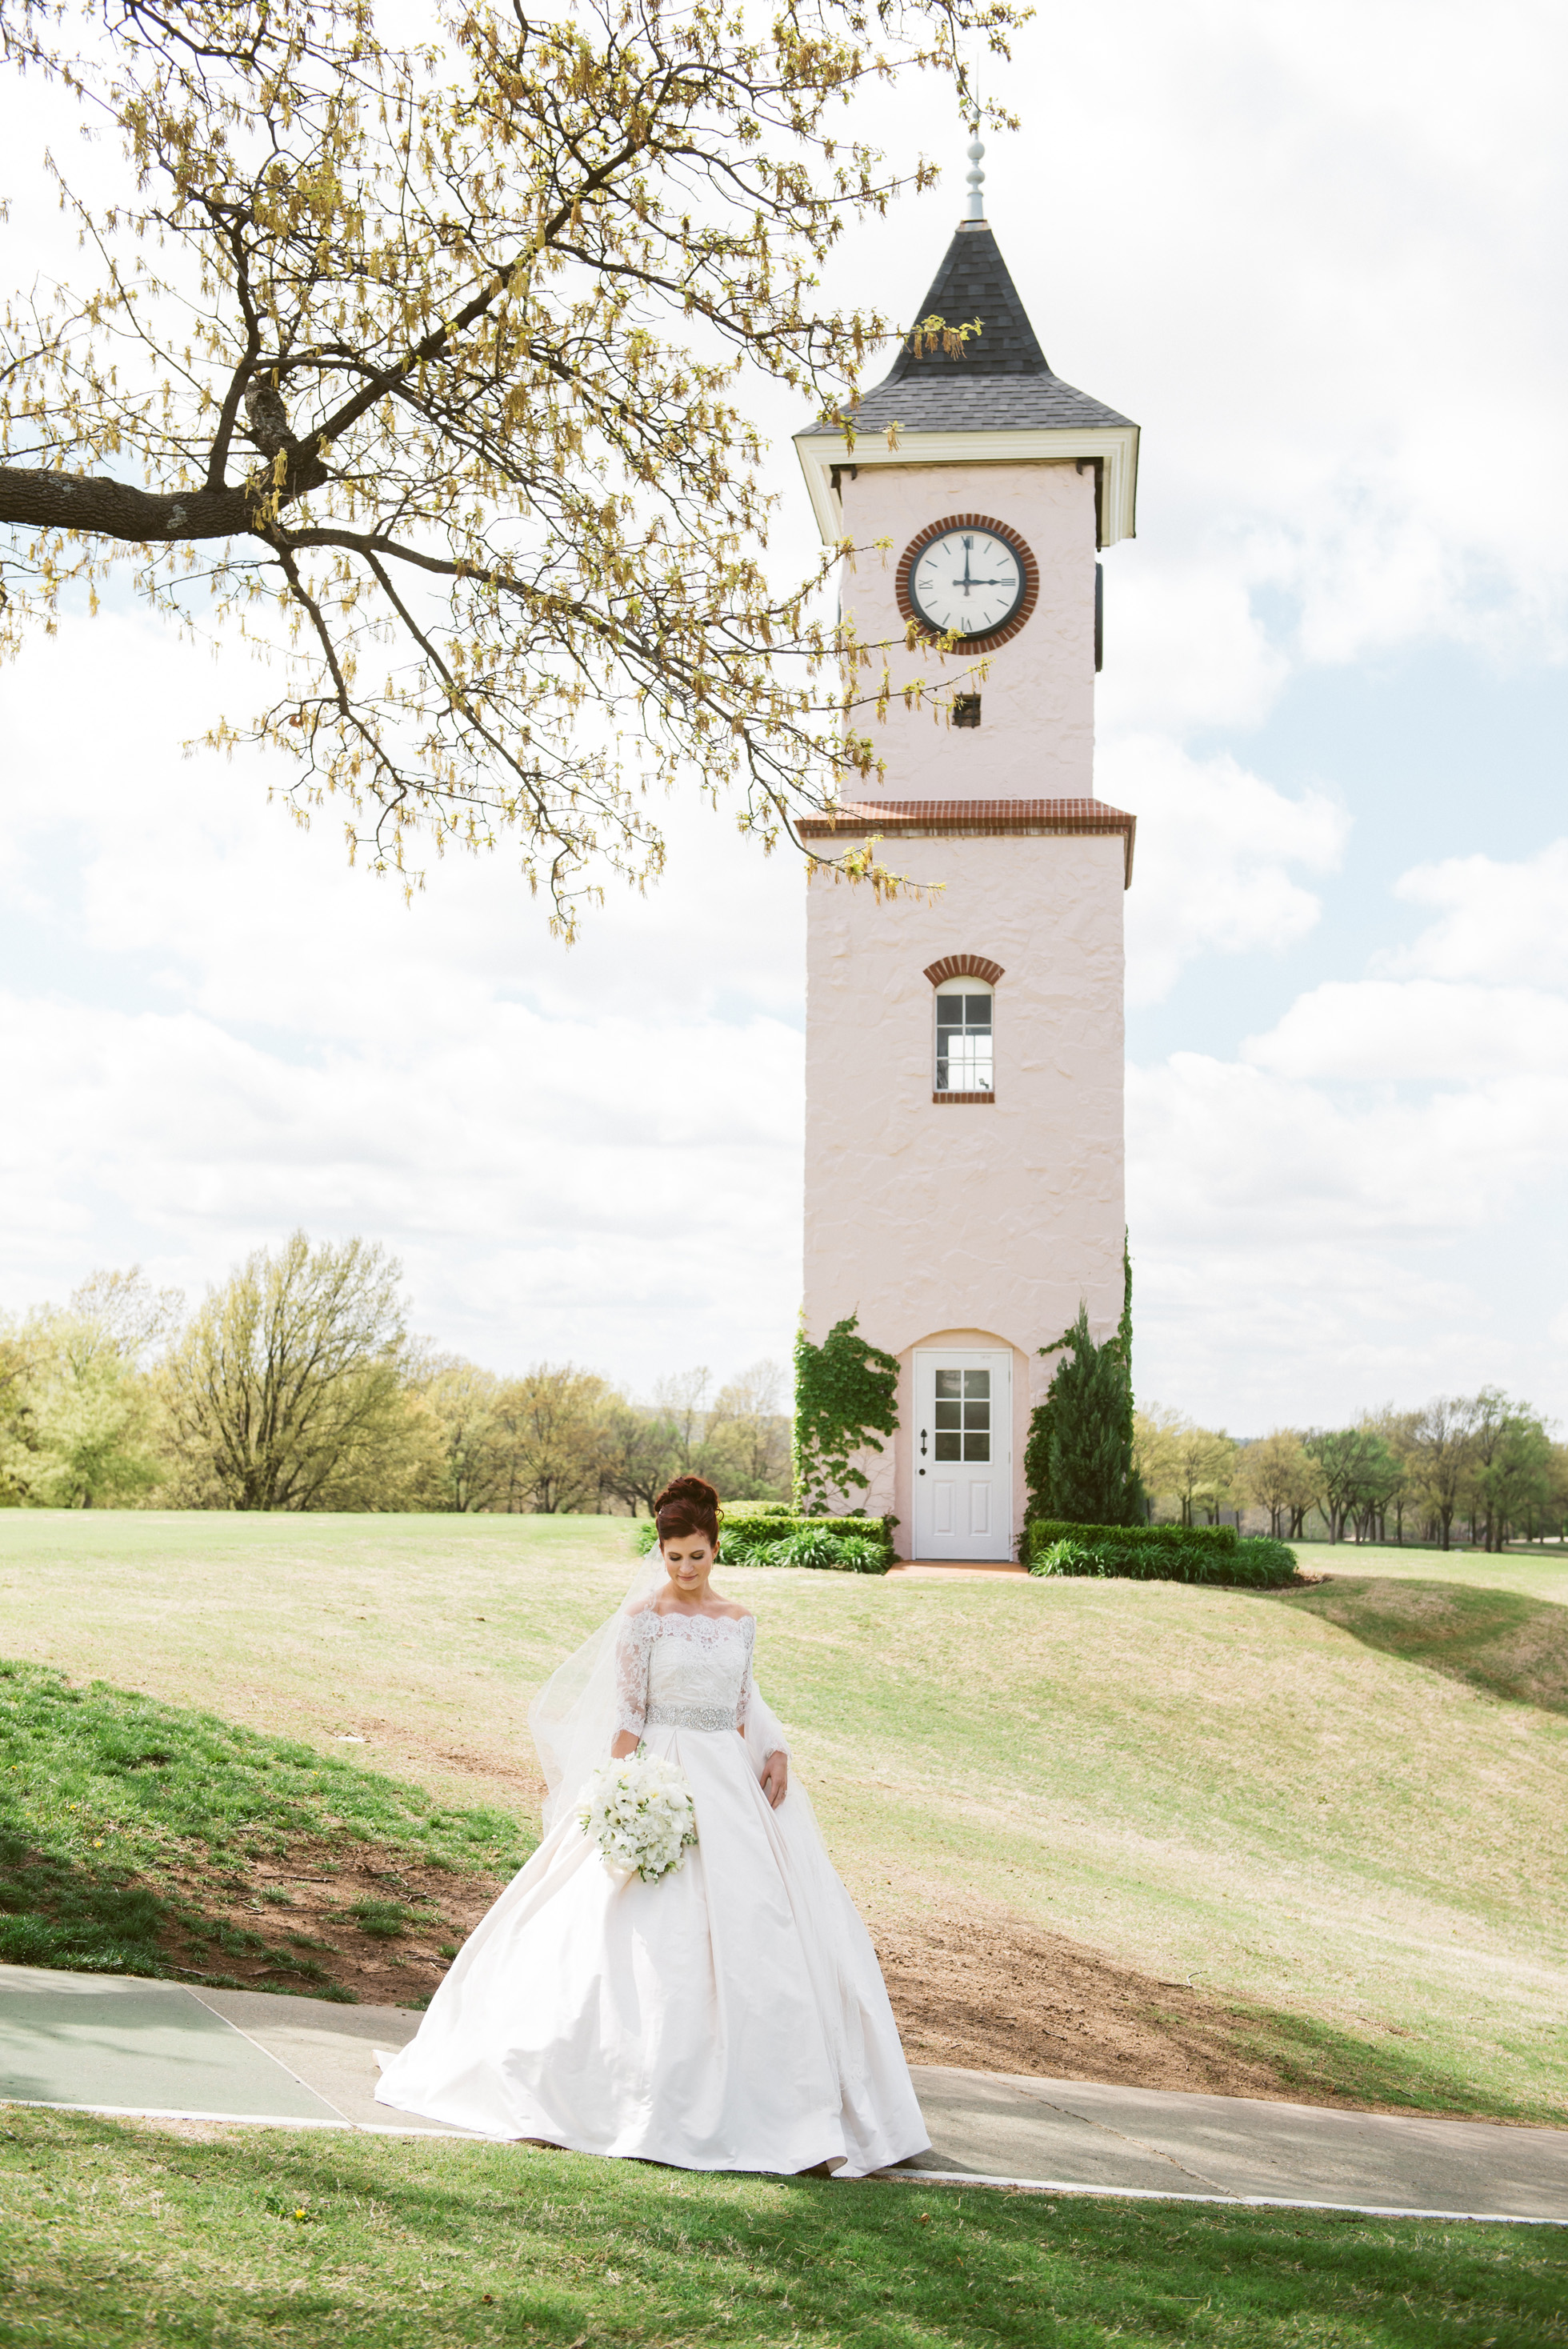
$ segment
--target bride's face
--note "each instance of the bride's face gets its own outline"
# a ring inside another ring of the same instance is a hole
[[[704,1534],[696,1533],[689,1536],[671,1537],[661,1545],[662,1555],[671,1582],[683,1598],[698,1598],[706,1588],[715,1559],[715,1547]]]

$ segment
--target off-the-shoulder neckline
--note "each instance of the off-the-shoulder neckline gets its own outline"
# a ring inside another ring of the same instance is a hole
[[[650,1598],[630,1611],[634,1618],[651,1616],[654,1619],[696,1622],[743,1622],[755,1620],[752,1611],[729,1603],[735,1609],[720,1614],[710,1614],[660,1608],[655,1598]]]

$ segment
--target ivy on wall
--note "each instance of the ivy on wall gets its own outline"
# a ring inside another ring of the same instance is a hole
[[[1025,1457],[1028,1518],[1066,1520],[1105,1526],[1142,1523],[1146,1513],[1145,1496],[1133,1461],[1134,1433],[1131,1371],[1131,1275],[1130,1253],[1124,1237],[1124,1304],[1117,1333],[1098,1347],[1091,1339],[1084,1303],[1075,1324],[1051,1345],[1039,1349],[1043,1356],[1063,1351],[1066,1357],[1056,1368],[1046,1401],[1033,1411]]]
[[[858,1333],[858,1313],[836,1322],[820,1346],[813,1345],[801,1327],[795,1342],[794,1470],[798,1502],[808,1514],[825,1515],[834,1496],[869,1488],[870,1479],[854,1463],[853,1455],[862,1450],[883,1451],[880,1436],[892,1434],[897,1428],[896,1394],[899,1367],[897,1357],[872,1345]]]

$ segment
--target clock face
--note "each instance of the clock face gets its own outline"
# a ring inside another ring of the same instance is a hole
[[[934,632],[966,637],[985,636],[1008,624],[1024,600],[1027,580],[1022,546],[988,528],[955,525],[941,535],[919,545],[908,557],[907,589],[912,609]]]

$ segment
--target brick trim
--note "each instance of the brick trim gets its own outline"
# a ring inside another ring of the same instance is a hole
[[[1003,967],[985,957],[969,954],[946,957],[925,968],[923,974],[934,988],[948,979],[958,977],[971,977],[980,978],[994,987],[1004,975]]]
[[[799,818],[797,829],[803,842],[837,840],[841,834],[852,837],[1081,836],[1120,834],[1124,843],[1124,886],[1131,884],[1137,818],[1099,800],[976,799],[965,800],[857,801],[842,802],[833,814]]]
[[[995,1096],[994,1092],[934,1092],[932,1097],[933,1102],[940,1104],[952,1103],[960,1104],[994,1103]]]
[[[954,529],[984,529],[1005,539],[1019,557],[1024,581],[1023,597],[1008,622],[986,634],[965,636],[956,641],[954,653],[971,647],[986,652],[1006,643],[1026,626],[1037,603],[1039,588],[1038,572],[1032,552],[1015,527],[995,517],[975,512],[966,512],[950,516],[926,526],[908,545],[900,559],[894,585],[900,612],[906,624],[913,623],[926,643],[938,641],[929,624],[918,614],[909,593],[908,580],[915,558],[928,545]]]

